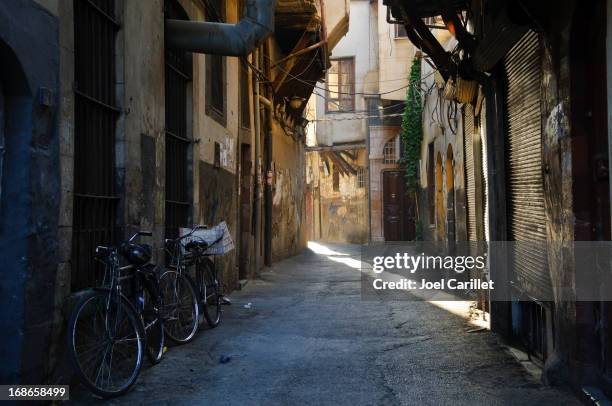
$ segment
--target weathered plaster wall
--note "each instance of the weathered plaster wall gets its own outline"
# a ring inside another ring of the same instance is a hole
[[[376,30],[364,27],[376,27],[376,4],[371,4],[367,1],[350,1],[350,12],[349,31],[347,35],[341,39],[332,52],[331,58],[354,57],[355,84],[354,89],[356,93],[363,93],[366,87],[373,84],[374,88],[368,87],[367,92],[377,91],[378,47],[378,38]],[[318,145],[329,145],[346,142],[365,141],[366,135],[366,120],[340,120],[352,117],[355,113],[332,113],[326,114],[326,93],[325,89],[327,85],[320,81],[314,91],[319,94],[316,102],[318,119],[322,119],[317,125],[316,133]],[[366,110],[365,98],[359,94],[355,94],[355,112],[362,112]]]
[[[202,54],[193,54],[193,135],[194,141],[193,174],[194,185],[193,194],[193,223],[214,225],[223,220],[227,222],[229,230],[235,243],[239,237],[237,206],[239,197],[237,192],[238,182],[237,176],[238,172],[239,145],[238,141],[239,113],[239,102],[238,79],[239,59],[227,57],[225,64],[226,73],[224,85],[226,89],[226,123],[221,123],[211,116],[207,115],[205,106],[206,102],[206,56]],[[228,292],[236,288],[238,279],[237,257],[240,250],[236,250],[216,259],[216,264],[222,273],[224,289]],[[191,1],[185,4],[191,19],[205,20],[204,12],[199,2]],[[225,2],[227,22],[235,22],[238,18],[237,4],[233,2]],[[215,142],[220,146],[220,166],[215,168]]]
[[[377,21],[379,50],[378,54],[379,62],[379,91],[382,95],[382,99],[404,101],[406,97],[406,87],[408,84],[408,77],[414,54],[416,49],[407,37],[395,38],[395,26],[386,22],[386,6],[384,6],[382,0],[378,0],[378,5],[379,11]]]
[[[346,242],[356,244],[366,243],[368,239],[368,216],[367,175],[364,175],[363,187],[359,187],[357,175],[345,176],[339,176],[339,191],[333,191],[333,173],[335,169],[331,163],[331,171],[327,175],[321,170],[323,163],[318,153],[312,152],[308,161],[307,171],[312,175],[306,177],[317,194],[313,197],[312,218],[312,225],[314,229],[314,237],[323,241],[340,242]],[[366,167],[367,158],[365,149],[350,151],[357,156],[355,161],[349,160],[354,168]]]
[[[276,261],[298,253],[306,246],[307,232],[305,225],[305,158],[304,143],[286,135],[279,126],[274,125],[272,133],[273,170],[272,248],[272,261]]]

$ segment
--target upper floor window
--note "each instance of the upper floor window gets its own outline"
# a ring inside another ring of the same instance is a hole
[[[397,136],[390,140],[384,145],[383,154],[383,164],[396,164],[399,158],[398,153],[399,149],[397,144],[399,143],[399,137]]]
[[[330,60],[331,66],[327,72],[326,112],[336,112],[353,111],[355,102],[354,89],[354,58],[350,57]]]
[[[357,175],[357,188],[365,188],[366,180],[366,168],[362,166],[358,168]]]
[[[226,108],[227,104],[226,95],[226,58],[219,55],[206,55],[206,98],[205,113],[224,126],[226,125]],[[225,0],[211,0],[209,3],[210,7],[207,11],[207,19],[210,21],[225,21]]]
[[[333,169],[332,180],[332,185],[333,191],[339,191],[340,189],[340,174],[336,167]]]
[[[404,25],[400,24],[396,24],[394,25],[395,29],[395,38],[407,38],[407,33]]]

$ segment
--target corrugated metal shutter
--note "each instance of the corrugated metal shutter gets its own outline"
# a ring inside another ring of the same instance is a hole
[[[482,150],[482,167],[483,183],[484,197],[483,224],[485,241],[489,241],[489,210],[488,187],[488,177],[487,154],[487,145],[486,122],[486,111],[483,100],[483,106],[480,115],[480,135]]]
[[[537,34],[530,31],[514,46],[504,59],[504,67],[506,75],[506,116],[507,134],[506,141],[508,212],[509,239],[530,244],[515,244],[513,282],[522,291],[535,298],[550,297],[551,285],[547,257],[544,244],[534,244],[533,241],[546,241],[546,224],[543,189],[542,162],[541,101],[541,59],[540,41]]]
[[[464,127],[464,150],[466,179],[465,188],[467,207],[467,219],[468,241],[477,241],[476,199],[476,184],[474,164],[474,150],[473,146],[474,128],[474,107],[470,104],[466,104],[463,111]]]

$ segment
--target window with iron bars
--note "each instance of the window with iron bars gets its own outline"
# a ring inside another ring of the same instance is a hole
[[[98,284],[101,278],[102,266],[92,259],[96,245],[109,245],[115,243],[115,223],[118,199],[116,195],[115,174],[115,141],[116,123],[120,110],[116,107],[115,92],[115,42],[119,24],[115,18],[115,0],[74,0],[74,76],[75,109],[74,150],[74,187],[71,288],[75,290]]]
[[[394,138],[390,140],[384,145],[383,154],[383,164],[393,164],[397,163],[398,159],[397,153],[397,149],[396,145],[398,141],[398,137],[394,137]]]
[[[188,96],[187,90],[191,83],[192,60],[186,51],[165,48],[165,111],[166,129],[165,141],[166,157],[165,194],[165,232],[166,238],[177,238],[179,227],[188,227],[189,218],[191,182],[188,174],[190,141],[187,122]],[[165,5],[166,18],[181,19],[188,19],[187,15],[176,0],[166,0]]]
[[[366,180],[366,168],[364,167],[359,167],[357,173],[357,179],[356,177],[357,183],[357,188],[365,188]]]

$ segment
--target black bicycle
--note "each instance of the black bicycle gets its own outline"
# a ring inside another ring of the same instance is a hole
[[[190,232],[174,240],[166,239],[166,244],[168,251],[171,255],[171,268],[187,278],[195,291],[200,309],[210,327],[214,328],[220,323],[222,311],[221,306],[222,296],[220,290],[220,284],[218,280],[218,274],[213,261],[211,260],[212,254],[208,253],[208,250],[223,239],[223,235],[210,243],[200,237],[193,235],[196,231],[209,228],[207,226],[199,225],[193,228]],[[188,270],[190,266],[195,266],[195,280],[189,275]]]
[[[85,386],[98,396],[111,397],[123,394],[135,383],[142,365],[142,356],[145,351],[151,363],[156,364],[161,360],[164,352],[164,324],[161,311],[163,302],[155,266],[150,263],[152,252],[150,245],[132,243],[137,236],[152,236],[151,232],[139,231],[118,248],[97,246],[94,258],[105,265],[104,279],[101,287],[96,287],[84,292],[72,312],[68,327],[68,345],[70,359],[78,376]],[[119,254],[127,260],[128,266],[119,266]]]

